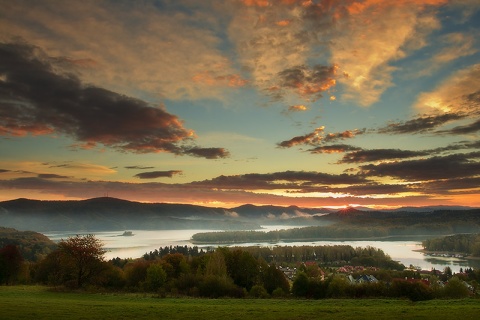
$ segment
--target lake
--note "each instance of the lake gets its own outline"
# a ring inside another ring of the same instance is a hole
[[[263,243],[255,242],[249,243],[233,244],[228,246],[279,246],[326,245],[349,245],[353,247],[365,247],[369,246],[381,249],[393,259],[402,263],[406,266],[412,265],[417,266],[424,270],[430,270],[434,268],[438,270],[443,270],[447,265],[455,272],[459,272],[460,268],[471,267],[476,269],[480,268],[480,261],[454,258],[442,258],[425,256],[423,253],[415,251],[422,248],[420,241],[307,241],[305,242],[293,242]],[[124,230],[119,231],[92,232],[95,236],[103,242],[107,252],[105,256],[108,259],[117,257],[124,258],[137,258],[148,252],[153,251],[158,248],[172,245],[173,246],[192,246],[190,240],[193,234],[201,232],[218,231],[218,230],[132,230],[133,236],[122,236]],[[51,232],[44,234],[54,241],[58,241],[79,234],[72,232]],[[277,226],[266,226],[262,231],[267,231],[299,227]],[[218,246],[215,244],[204,244],[197,247],[213,247]]]

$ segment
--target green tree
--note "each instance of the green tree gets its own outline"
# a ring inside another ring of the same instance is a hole
[[[447,298],[464,298],[469,296],[470,292],[468,288],[465,285],[458,277],[454,276],[454,277],[450,278],[448,282],[445,286],[444,289],[444,293]]]
[[[277,268],[273,263],[263,272],[263,286],[270,295],[275,289],[280,288],[287,294],[290,290],[290,285],[283,272]]]
[[[167,278],[167,274],[166,273],[160,264],[153,264],[148,267],[148,268],[146,272],[147,273],[145,283],[145,285],[147,289],[152,291],[156,291],[163,286]]]
[[[308,291],[309,283],[309,279],[306,273],[304,272],[298,272],[296,276],[292,285],[292,294],[297,297],[306,297]]]

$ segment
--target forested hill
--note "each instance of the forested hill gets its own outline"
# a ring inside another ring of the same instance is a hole
[[[378,232],[388,234],[395,229],[397,234],[404,234],[404,228],[415,229],[415,234],[428,230],[437,229],[442,232],[434,234],[447,234],[461,232],[475,232],[480,224],[480,209],[454,210],[443,208],[436,210],[425,208],[418,208],[414,211],[370,211],[349,208],[338,211],[322,208],[311,208],[244,205],[230,209],[181,204],[159,203],[142,203],[104,197],[78,201],[44,201],[21,199],[0,202],[0,226],[15,228],[21,230],[34,230],[39,232],[56,231],[84,231],[133,230],[137,229],[150,230],[174,229],[227,230],[248,230],[257,229],[265,225],[284,225],[324,227],[330,225],[340,226],[345,224],[349,229],[362,227],[374,229]]]
[[[37,261],[42,259],[49,253],[56,248],[56,244],[43,234],[31,231],[21,231],[11,228],[0,227],[0,249],[8,245],[15,245],[19,250],[25,260],[33,261]]]
[[[247,205],[231,209],[215,208],[193,205],[161,203],[141,203],[112,198],[104,197],[78,201],[44,201],[21,199],[0,202],[0,226],[11,227],[23,230],[47,231],[112,230],[142,229],[149,230],[174,229],[195,229],[234,230],[259,229],[261,224],[296,224],[300,225],[311,224],[317,225],[322,222],[314,221],[314,214],[318,213],[319,209],[302,209],[295,207],[281,207],[267,206],[259,207]]]
[[[192,239],[195,243],[228,243],[251,242],[262,242],[326,240],[340,240],[344,239],[357,240],[368,240],[423,238],[441,235],[449,235],[459,233],[480,233],[480,209],[460,210],[438,210],[431,212],[387,212],[361,211],[354,209],[337,211],[326,216],[333,224],[326,226],[314,226],[266,232],[259,231],[211,232],[195,234]]]

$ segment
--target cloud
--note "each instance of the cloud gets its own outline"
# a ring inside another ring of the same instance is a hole
[[[187,99],[224,98],[232,83],[241,84],[243,79],[226,54],[219,49],[224,43],[221,37],[222,32],[216,33],[215,30],[225,30],[224,20],[230,13],[232,5],[207,2],[203,3],[187,3],[178,2],[166,4],[158,1],[132,1],[88,0],[72,3],[64,1],[28,1],[21,0],[2,3],[2,11],[8,13],[0,17],[0,40],[9,40],[13,37],[20,37],[37,46],[44,48],[50,56],[63,57],[63,64],[70,69],[74,67],[82,81],[128,95],[133,95],[142,92],[152,96],[174,100]],[[215,83],[197,81],[195,76],[207,74]]]
[[[148,169],[152,169],[155,167],[149,166],[143,166],[135,165],[133,166],[126,166],[123,168],[128,169],[134,169],[143,170]]]
[[[429,114],[436,112],[446,113],[466,114],[477,117],[480,116],[480,90],[477,85],[480,81],[480,64],[476,64],[458,71],[440,83],[433,91],[420,94],[414,106],[418,109]]]
[[[298,112],[307,111],[308,109],[308,107],[304,105],[300,104],[302,105],[293,105],[288,107],[288,111],[289,113],[292,112]]]
[[[371,150],[358,150],[351,152],[345,154],[342,159],[337,162],[340,163],[358,163],[379,161],[388,160],[400,159],[404,159],[421,156],[425,156],[430,153],[427,151],[415,151],[395,149],[375,149]]]
[[[341,144],[337,144],[333,145],[328,145],[316,147],[308,150],[309,152],[322,154],[324,153],[328,154],[335,153],[343,153],[349,151],[355,150],[359,150],[360,148],[349,145]]]
[[[68,198],[82,199],[103,196],[107,191],[109,196],[136,201],[157,201],[162,202],[166,199],[171,203],[192,203],[202,205],[209,205],[221,203],[225,205],[235,206],[239,203],[270,204],[284,205],[285,206],[296,205],[308,207],[317,207],[325,205],[345,205],[350,203],[365,204],[394,205],[411,204],[417,201],[421,203],[438,203],[435,199],[429,200],[430,196],[426,195],[408,196],[400,198],[396,197],[391,199],[387,197],[380,199],[374,199],[367,197],[345,197],[345,198],[309,196],[295,197],[261,193],[261,194],[243,190],[233,189],[228,190],[209,187],[204,189],[183,184],[166,184],[157,182],[135,183],[104,181],[88,181],[82,182],[74,181],[50,180],[34,178],[22,178],[7,180],[0,180],[0,189],[19,190],[32,193],[38,191],[35,195],[44,196],[49,195],[62,196]]]
[[[336,72],[336,66],[330,66],[314,65],[311,69],[303,65],[287,68],[278,73],[276,83],[273,83],[268,93],[277,100],[283,99],[284,95],[284,91],[291,91],[306,100],[311,101],[315,101],[322,97],[324,92],[335,86],[336,82],[335,78]]]
[[[330,133],[325,136],[324,141],[327,142],[333,142],[339,140],[350,139],[362,134],[366,133],[366,129],[356,129],[352,130],[347,130],[342,132],[336,133]]]
[[[223,148],[210,148],[190,147],[186,147],[184,148],[183,149],[183,153],[186,154],[197,157],[202,157],[207,159],[211,159],[226,158],[230,156],[230,152]]]
[[[49,162],[41,163],[41,167],[54,168],[58,168],[72,172],[78,174],[78,173],[85,174],[98,174],[102,175],[115,173],[116,171],[111,168],[106,167],[101,165],[86,163],[67,161],[59,163],[57,162]],[[24,166],[34,167],[38,165],[38,163],[25,163]]]
[[[364,177],[357,175],[342,174],[338,175],[318,172],[294,171],[287,171],[283,172],[278,172],[263,174],[259,174],[255,173],[231,176],[220,176],[210,180],[192,182],[190,185],[206,187],[210,187],[222,189],[240,189],[245,190],[266,189],[270,190],[279,189],[300,189],[305,186],[312,185],[352,184],[363,183],[367,181]]]
[[[480,119],[468,125],[461,126],[457,126],[449,130],[438,131],[439,134],[467,134],[474,133],[480,131]]]
[[[360,129],[348,130],[341,132],[324,134],[324,126],[317,128],[312,132],[302,136],[297,136],[292,138],[288,140],[283,141],[277,144],[278,147],[285,148],[290,148],[297,145],[317,145],[322,143],[333,142],[340,140],[351,139],[359,135],[366,133],[366,129],[358,130]],[[311,152],[316,150],[322,150],[320,149],[310,149],[311,153],[319,153],[321,152]]]
[[[374,176],[383,177],[387,176],[407,181],[421,181],[469,177],[476,175],[480,172],[480,152],[474,152],[467,154],[457,154],[445,156],[439,156],[422,159],[401,161],[377,164],[372,164],[360,166],[361,174],[370,177]]]
[[[68,177],[63,175],[53,174],[38,174],[38,178],[45,179],[65,179],[70,177]]]
[[[467,116],[463,114],[453,113],[445,113],[443,114],[427,115],[423,115],[413,119],[405,121],[394,122],[390,123],[384,127],[377,129],[377,132],[381,134],[415,134],[422,133],[431,132],[435,129],[452,121],[463,119]]]
[[[443,64],[458,59],[462,57],[467,56],[474,54],[478,51],[474,46],[475,38],[472,34],[464,34],[456,32],[457,33],[451,33],[444,35],[441,41],[445,43],[445,47],[438,53],[432,58],[433,62],[439,64]]]
[[[427,191],[431,193],[446,194],[451,194],[461,190],[463,193],[467,193],[470,188],[474,193],[478,193],[478,188],[480,184],[480,176],[474,177],[464,177],[448,179],[438,180],[434,180],[421,184],[418,188],[424,191]]]
[[[0,169],[0,173],[3,173],[10,172],[10,170],[4,169]]]
[[[192,78],[194,82],[205,84],[210,86],[241,87],[245,86],[249,83],[238,74],[222,75],[216,75],[211,71],[205,71],[195,75]]]
[[[343,95],[344,99],[356,101],[365,107],[377,102],[386,89],[392,86],[392,74],[396,69],[390,63],[405,57],[407,52],[416,49],[425,45],[426,36],[440,26],[432,11],[426,8],[443,4],[447,1],[383,1],[370,0],[362,2],[354,1],[346,1],[343,10],[336,10],[335,34],[329,43],[331,54],[331,59],[347,77],[339,78],[339,82],[346,87],[346,91]]]
[[[161,178],[166,177],[171,178],[175,175],[179,174],[183,174],[181,170],[170,170],[168,171],[157,171],[145,172],[139,173],[134,176],[135,177],[142,179],[150,179]]]
[[[192,141],[194,132],[184,128],[182,122],[178,117],[167,112],[164,107],[154,108],[143,101],[97,87],[83,85],[77,77],[71,74],[58,74],[54,72],[54,67],[40,49],[26,44],[18,43],[2,43],[0,47],[0,63],[5,80],[0,83],[0,133],[12,135],[59,133],[69,136],[85,144],[94,146],[99,143],[118,150],[136,153],[145,153],[168,152],[179,155],[189,154],[209,158],[224,157],[229,153],[222,149],[181,146],[181,144]]]
[[[288,140],[283,141],[277,144],[279,147],[284,148],[290,148],[297,145],[307,144],[311,145],[320,143],[323,138],[321,134],[324,130],[324,126],[317,128],[312,132],[302,136],[297,136]]]

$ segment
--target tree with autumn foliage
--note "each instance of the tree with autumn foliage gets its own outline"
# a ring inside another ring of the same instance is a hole
[[[95,284],[95,280],[102,281],[101,276],[102,272],[106,269],[106,262],[104,262],[104,257],[105,251],[102,242],[93,235],[77,235],[60,241],[56,250],[50,253],[40,264],[38,272],[38,280],[55,285],[62,284],[71,287],[81,287],[87,284]]]
[[[67,266],[71,273],[72,278],[76,281],[76,286],[80,287],[100,273],[103,267],[104,255],[106,252],[103,248],[102,242],[90,233],[89,235],[77,235],[61,241],[58,246],[62,257],[63,263]]]

